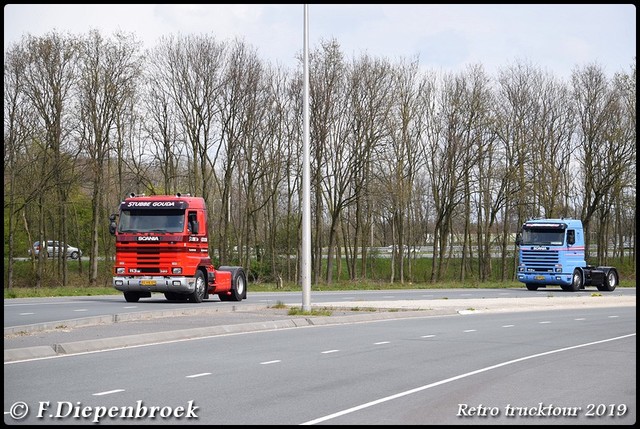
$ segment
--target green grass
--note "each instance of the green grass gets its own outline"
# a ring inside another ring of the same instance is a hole
[[[291,307],[287,314],[291,316],[331,316],[332,312],[330,309],[324,308],[316,309],[312,309],[309,311],[303,311],[301,307]]]

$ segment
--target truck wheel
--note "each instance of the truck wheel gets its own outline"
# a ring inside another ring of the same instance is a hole
[[[188,298],[189,301],[195,303],[200,303],[204,300],[205,292],[207,286],[204,275],[203,275],[202,271],[198,270],[195,277],[195,287],[194,291]]]
[[[138,302],[140,298],[140,296],[138,293],[134,292],[123,292],[125,299],[128,302]]]
[[[599,291],[614,291],[618,283],[618,277],[616,269],[610,269],[607,273],[605,277],[603,285],[598,285],[597,287]]]
[[[526,284],[526,288],[531,291],[536,291],[538,289],[538,285],[534,284]]]
[[[231,272],[232,280],[231,290],[229,294],[225,293],[218,294],[221,301],[240,301],[247,297],[247,285],[246,276],[243,269],[240,267],[229,267],[225,266],[223,267],[219,267],[219,271],[227,271]]]
[[[574,292],[578,291],[582,288],[583,284],[583,276],[581,270],[580,270],[576,268],[573,273],[572,280],[572,282],[569,290]]]
[[[232,301],[240,301],[246,297],[246,277],[242,269],[239,269],[234,272],[232,280],[232,286],[231,297],[230,297]]]

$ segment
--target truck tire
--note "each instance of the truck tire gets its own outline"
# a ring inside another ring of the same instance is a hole
[[[219,267],[219,271],[228,271],[232,273],[232,282],[230,294],[226,293],[227,292],[218,294],[221,301],[240,301],[246,297],[247,291],[247,285],[246,276],[243,269],[240,267]]]
[[[205,278],[201,270],[197,270],[195,278],[195,285],[194,292],[188,296],[188,301],[195,303],[201,303],[204,299],[206,289],[207,285]]]
[[[140,294],[139,294],[136,292],[123,292],[125,299],[128,302],[138,302],[140,298]]]
[[[575,268],[572,277],[572,282],[570,286],[567,290],[575,292],[580,290],[583,286],[583,274],[581,270],[577,268]]]
[[[527,283],[526,286],[527,289],[531,291],[536,291],[538,289],[538,285],[534,284]]]
[[[606,273],[603,285],[598,285],[597,287],[599,291],[614,291],[618,283],[618,276],[617,272],[613,267]]]

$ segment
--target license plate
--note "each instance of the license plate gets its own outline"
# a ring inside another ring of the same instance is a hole
[[[543,280],[546,278],[543,276],[536,276],[535,279],[538,280]]]
[[[156,280],[141,280],[141,285],[144,286],[155,286],[156,284]]]

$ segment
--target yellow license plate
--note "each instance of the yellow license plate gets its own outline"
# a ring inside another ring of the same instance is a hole
[[[156,285],[156,281],[154,280],[141,280],[141,285],[144,286],[154,286]]]
[[[543,280],[546,278],[543,276],[536,276],[535,279],[538,280]]]

